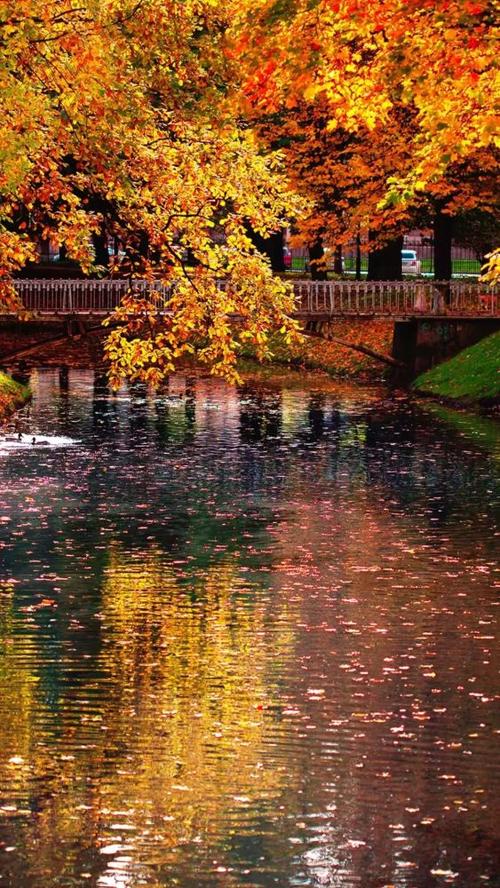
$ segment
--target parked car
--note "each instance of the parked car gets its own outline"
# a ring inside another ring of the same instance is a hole
[[[405,249],[401,250],[402,268],[403,274],[412,275],[421,275],[421,261],[417,258],[417,254],[415,250]]]

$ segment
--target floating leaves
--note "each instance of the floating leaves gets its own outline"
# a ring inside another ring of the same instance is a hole
[[[16,888],[30,880],[45,885],[98,879],[99,885],[147,884],[153,878],[180,884],[331,882],[414,882],[416,877],[439,884],[486,884],[496,871],[494,805],[500,789],[494,763],[498,739],[494,719],[497,674],[494,655],[497,597],[494,587],[494,516],[488,498],[497,480],[493,464],[413,409],[359,388],[330,386],[318,393],[302,388],[250,386],[237,390],[213,379],[172,377],[170,393],[123,387],[117,396],[94,389],[91,372],[71,370],[70,391],[57,396],[57,373],[43,370],[35,378],[31,421],[41,430],[80,440],[78,446],[37,454],[25,449],[3,455],[0,464],[0,555],[6,568],[0,598],[0,870]]]

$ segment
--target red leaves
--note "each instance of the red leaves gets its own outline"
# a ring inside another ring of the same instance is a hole
[[[485,4],[477,2],[466,2],[465,7],[466,11],[471,15],[481,15],[485,8]]]

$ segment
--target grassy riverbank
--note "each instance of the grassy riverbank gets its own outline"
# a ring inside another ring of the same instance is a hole
[[[500,402],[500,332],[497,332],[466,349],[448,361],[435,367],[418,377],[413,384],[413,389],[420,394],[429,395],[451,402],[462,404],[484,404]]]
[[[0,372],[0,421],[24,405],[31,395],[30,387],[17,382],[5,373]]]

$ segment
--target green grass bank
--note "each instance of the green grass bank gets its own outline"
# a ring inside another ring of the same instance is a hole
[[[29,386],[20,384],[3,372],[0,372],[0,422],[21,407],[29,400],[31,393]]]
[[[419,376],[412,385],[413,390],[421,394],[440,398],[446,401],[465,405],[482,404],[500,404],[500,330],[465,350],[454,357]]]

